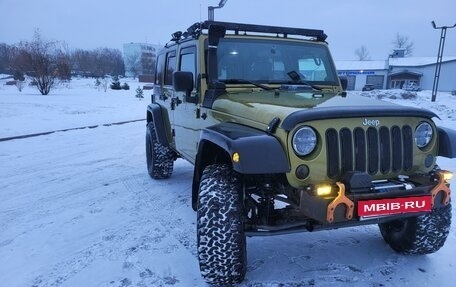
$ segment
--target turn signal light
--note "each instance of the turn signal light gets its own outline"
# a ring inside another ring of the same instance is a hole
[[[240,161],[240,157],[239,153],[235,152],[235,154],[234,152],[232,156],[232,160],[234,163],[238,163]]]

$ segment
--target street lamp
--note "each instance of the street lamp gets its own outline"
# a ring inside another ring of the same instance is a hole
[[[452,26],[447,26],[437,27],[434,21],[431,22],[431,23],[434,29],[441,29],[441,34],[437,59],[435,74],[432,93],[432,102],[434,102],[436,98],[437,91],[439,82],[442,60],[444,47],[445,42],[446,32],[448,28],[455,28],[456,24]]]
[[[208,20],[210,21],[214,21],[214,9],[218,9],[223,7],[226,3],[229,0],[221,0],[219,3],[219,5],[215,7],[213,6],[209,6],[208,9]]]

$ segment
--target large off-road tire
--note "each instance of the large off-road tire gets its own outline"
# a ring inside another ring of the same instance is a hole
[[[431,213],[399,220],[395,220],[390,222],[379,224],[381,233],[385,241],[389,244],[391,248],[400,253],[405,254],[428,254],[436,252],[443,246],[450,231],[451,219],[451,203],[446,206],[435,209]]]
[[[243,216],[243,204],[242,185],[239,178],[229,165],[223,164],[214,164],[206,167],[202,175],[199,192],[197,215],[197,239],[199,263],[202,276],[208,284],[221,285],[227,285],[239,283],[243,280],[246,272],[246,239],[244,231]]]
[[[147,125],[146,136],[146,149],[147,167],[149,175],[154,179],[164,179],[169,178],[172,174],[174,161],[176,157],[174,151],[168,147],[161,144],[158,140],[156,136],[155,128],[153,122],[149,122]]]

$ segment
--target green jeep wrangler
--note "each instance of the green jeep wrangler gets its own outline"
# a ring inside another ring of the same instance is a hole
[[[146,151],[148,172],[153,179],[168,179],[172,174],[174,161],[180,156],[194,165],[192,204],[197,213],[197,242],[199,262],[202,276],[209,284],[232,284],[242,281],[246,272],[246,236],[262,236],[328,229],[378,223],[383,238],[395,251],[405,254],[426,254],[435,252],[442,247],[449,233],[451,220],[451,211],[449,181],[453,173],[439,169],[436,163],[437,156],[456,157],[456,131],[436,126],[432,119],[437,116],[433,112],[350,95],[345,92],[346,80],[339,79],[322,30],[318,30],[208,21],[191,25],[187,31],[173,33],[172,39],[158,55],[152,101],[147,111]]]

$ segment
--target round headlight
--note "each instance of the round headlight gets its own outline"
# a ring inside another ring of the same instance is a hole
[[[313,129],[309,127],[306,126],[301,128],[294,134],[292,142],[293,148],[296,154],[300,156],[304,156],[310,154],[315,148],[317,144],[317,137]]]
[[[415,132],[415,141],[416,145],[420,148],[424,148],[425,147],[431,142],[433,135],[433,130],[430,124],[425,122],[424,122],[420,124],[419,124]]]

